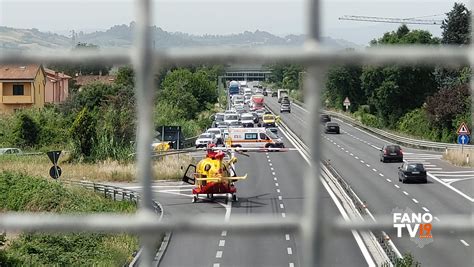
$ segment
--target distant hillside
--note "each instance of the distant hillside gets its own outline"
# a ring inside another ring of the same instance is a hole
[[[288,35],[284,37],[280,37],[264,31],[259,31],[251,32],[247,31],[238,34],[224,35],[206,35],[200,36],[177,32],[173,33],[165,31],[159,27],[153,26],[152,31],[156,48],[205,46],[253,47],[264,46],[299,46],[303,44],[305,38],[304,35]],[[50,50],[67,49],[73,46],[73,40],[69,37],[52,33],[41,32],[36,29],[17,29],[0,26],[0,47],[7,50],[14,50],[18,51],[31,50]],[[95,44],[103,48],[123,48],[131,46],[133,39],[133,34],[134,22],[129,25],[116,25],[105,31],[99,31],[85,34],[81,32],[75,36],[75,43],[79,42]],[[323,44],[329,47],[339,49],[351,47],[352,48],[361,48],[358,45],[341,39],[333,39],[329,37],[323,37]]]

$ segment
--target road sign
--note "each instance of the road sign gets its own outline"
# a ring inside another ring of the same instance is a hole
[[[61,176],[62,172],[61,168],[58,166],[56,165],[51,167],[49,173],[50,175],[53,179],[57,179]]]
[[[351,104],[351,103],[348,97],[347,96],[343,102],[344,107],[345,105],[346,112],[348,108]]]
[[[457,134],[460,135],[469,135],[470,133],[469,129],[466,124],[465,122],[462,122],[460,126],[457,131]]]
[[[463,134],[459,135],[457,140],[458,144],[460,144],[464,145],[469,143],[470,139],[468,135],[464,135]]]
[[[58,160],[60,155],[62,151],[51,151],[47,152],[47,154],[49,158],[53,164],[53,165],[57,165]]]

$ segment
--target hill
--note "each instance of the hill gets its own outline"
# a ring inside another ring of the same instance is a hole
[[[0,26],[0,38],[1,48],[5,51],[45,50],[48,51],[62,49],[69,49],[75,43],[79,42],[95,44],[103,48],[124,48],[132,46],[133,36],[133,30],[135,26],[133,22],[128,25],[116,25],[104,31],[98,31],[90,33],[85,33],[81,32],[75,35],[74,41],[71,37],[48,32],[42,32],[37,29],[18,29]],[[238,34],[222,35],[203,35],[201,36],[178,32],[168,32],[153,25],[152,30],[153,38],[156,48],[185,47],[217,46],[238,47],[283,46],[301,46],[305,39],[305,35],[289,35],[282,37],[274,35],[268,32],[258,30],[254,32],[246,31]],[[358,45],[341,39],[335,39],[328,37],[323,37],[323,45],[337,49],[350,48],[360,48]]]

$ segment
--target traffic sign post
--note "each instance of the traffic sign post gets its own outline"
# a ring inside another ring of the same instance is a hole
[[[351,103],[348,97],[347,96],[343,102],[344,107],[345,105],[345,110],[347,113],[348,108],[351,104]]]
[[[62,171],[61,169],[57,164],[62,151],[50,151],[48,152],[47,153],[49,159],[50,159],[53,164],[49,171],[50,177],[54,179],[59,179],[60,175],[61,177]]]
[[[470,140],[469,135],[470,135],[470,131],[465,122],[462,122],[457,131],[458,137],[458,144],[461,144],[462,154],[463,152],[463,148],[464,144],[468,144]]]

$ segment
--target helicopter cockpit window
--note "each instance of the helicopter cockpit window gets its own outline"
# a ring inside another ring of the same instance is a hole
[[[245,140],[255,140],[259,139],[257,137],[257,133],[246,133],[245,136]]]

